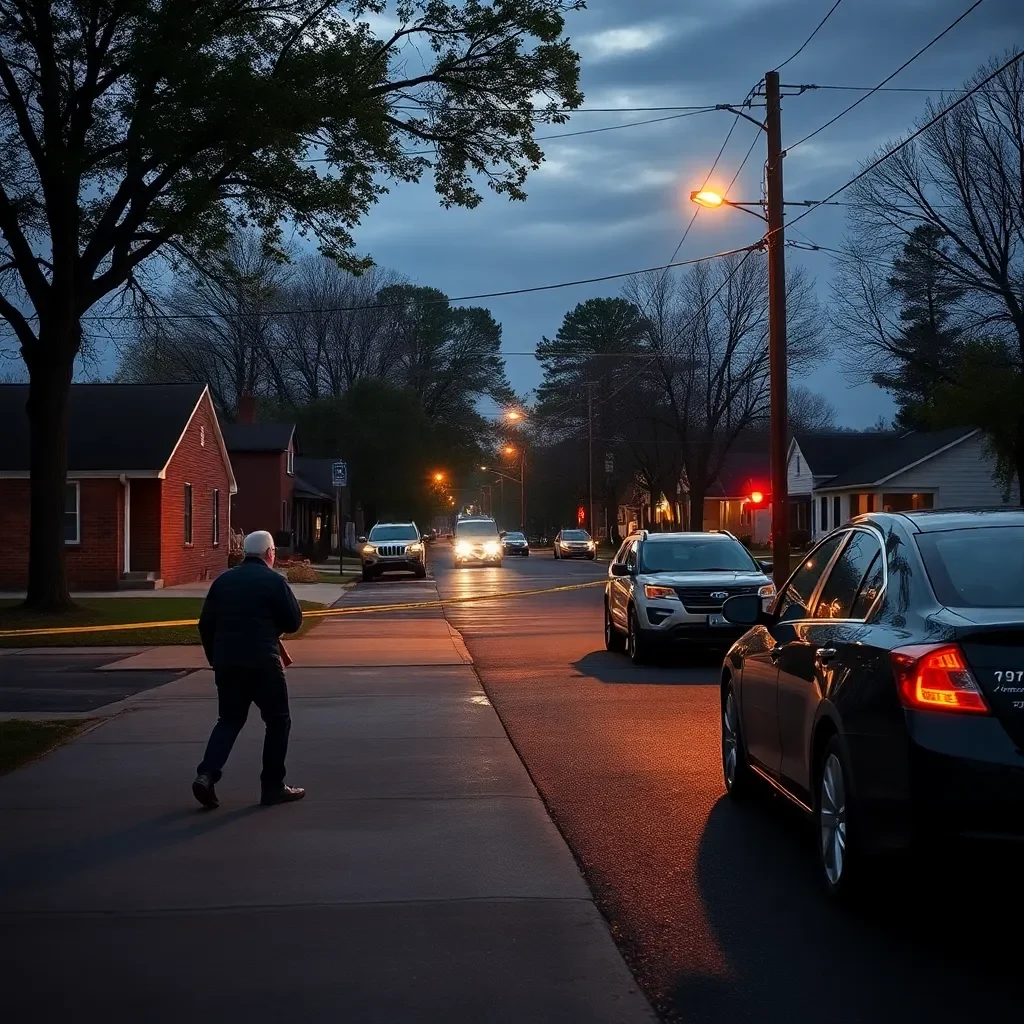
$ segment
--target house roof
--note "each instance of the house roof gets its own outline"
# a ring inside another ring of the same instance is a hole
[[[300,473],[296,472],[294,478],[294,487],[293,492],[295,496],[330,501],[335,500],[332,496],[318,488],[303,477]]]
[[[821,486],[820,490],[828,490],[878,486],[915,465],[962,441],[978,432],[976,428],[955,427],[931,432],[910,433],[900,438],[890,439],[885,450],[839,474]]]
[[[282,452],[287,451],[292,441],[295,430],[295,424],[279,423],[264,423],[244,424],[226,424],[222,428],[228,452]]]
[[[835,477],[878,457],[890,449],[892,445],[900,440],[899,434],[893,432],[853,431],[796,431],[792,439],[798,446],[812,475],[819,477]]]
[[[334,489],[333,483],[332,466],[335,459],[318,457],[302,456],[297,456],[295,460],[295,470],[297,481],[300,477],[315,490],[329,496],[333,495]]]
[[[69,395],[68,472],[75,473],[158,473],[164,469],[206,389],[200,384],[72,384]],[[0,472],[25,473],[29,471],[29,424],[25,409],[29,389],[27,384],[0,384]]]

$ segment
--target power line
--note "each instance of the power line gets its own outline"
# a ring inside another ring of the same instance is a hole
[[[267,309],[256,311],[239,311],[230,313],[146,314],[131,316],[119,316],[111,314],[81,317],[82,321],[113,320],[206,320],[229,316],[276,316],[318,313],[353,312],[368,310],[451,303],[513,296],[554,290],[621,279],[700,263],[741,253],[748,254],[762,247],[761,241],[754,244],[660,266],[564,282],[494,292],[443,298],[366,304],[357,306],[304,308],[300,309]]]
[[[701,105],[674,105],[641,107],[637,106],[603,108],[591,107],[567,108],[560,108],[558,113],[575,116],[580,113],[613,113],[699,111],[718,104],[703,104]],[[396,105],[388,108],[394,110],[421,111],[439,110],[444,108],[425,105],[418,106],[410,105]],[[536,110],[537,116],[549,116],[548,111]]]
[[[797,89],[801,91],[821,90],[838,91],[902,93],[915,94],[921,94],[948,93],[956,91],[963,86],[943,87],[895,87],[838,85],[828,84],[788,84],[781,87],[788,89]]]
[[[859,98],[838,114],[801,139],[797,142],[786,147],[789,152],[831,126],[866,100],[882,87],[894,78],[939,41],[982,4],[985,0],[974,0],[971,6],[963,12],[950,24],[893,72],[880,82],[876,88],[869,91]]]
[[[923,124],[905,139],[866,166],[856,175],[826,197],[822,204],[829,202],[920,136],[962,103],[985,87],[990,82],[1024,57],[1024,50],[1012,57]],[[786,226],[790,227],[817,210],[817,205],[809,208],[798,216]]]
[[[824,16],[811,33],[792,55],[773,69],[776,73],[797,57],[807,46],[814,38],[820,30],[830,18],[843,0],[835,0],[831,7]]]

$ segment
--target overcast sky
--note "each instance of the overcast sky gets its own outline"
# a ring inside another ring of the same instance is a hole
[[[671,257],[693,209],[687,194],[702,183],[734,117],[726,111],[542,143],[547,160],[528,182],[529,201],[515,204],[489,193],[482,205],[473,211],[441,209],[430,182],[397,187],[374,208],[357,234],[358,245],[381,265],[455,296],[545,284],[661,265]],[[568,32],[581,57],[585,107],[653,107],[741,101],[754,82],[798,48],[834,0],[719,0],[704,4],[665,0],[589,0],[589,9],[570,16]],[[970,6],[971,0],[844,0],[808,47],[782,71],[782,83],[867,86],[877,84]],[[785,159],[785,181],[788,200],[820,199],[849,178],[867,156],[908,129],[924,109],[925,94],[879,93]],[[1024,42],[1024,0],[988,0],[890,84],[952,90],[991,57]],[[618,293],[615,283],[482,302],[503,325],[503,345],[508,353],[532,351],[542,336],[555,334],[566,311],[587,298]],[[850,388],[835,365],[819,367],[807,381],[834,402],[842,425],[867,426],[893,409],[886,394],[871,386]],[[736,211],[702,212],[677,258],[684,259],[754,241],[762,231],[756,220]],[[860,93],[821,90],[783,101],[784,144],[791,144],[850,104]],[[844,210],[822,207],[802,221],[797,239],[836,247],[844,234]],[[596,128],[665,116],[659,113],[576,113],[567,127],[542,128],[538,134]],[[712,182],[727,185],[758,129],[741,121]],[[826,254],[787,251],[790,266],[804,264],[815,277],[824,303],[833,266]],[[760,142],[730,197],[758,200],[764,149]],[[531,357],[510,354],[506,360],[512,385],[524,393],[539,383],[538,363]]]

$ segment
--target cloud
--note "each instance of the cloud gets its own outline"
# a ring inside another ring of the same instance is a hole
[[[582,37],[577,43],[582,57],[597,61],[650,50],[667,41],[668,33],[663,25],[654,23],[645,25],[612,28]]]

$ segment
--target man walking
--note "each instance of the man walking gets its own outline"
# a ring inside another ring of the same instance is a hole
[[[283,660],[287,656],[280,641],[281,635],[297,632],[302,622],[302,612],[286,580],[273,570],[275,550],[272,534],[260,530],[244,537],[244,562],[217,577],[211,585],[199,618],[199,631],[207,659],[214,671],[220,712],[192,787],[194,796],[206,809],[219,806],[215,788],[234,743],[247,718],[251,703],[258,707],[266,727],[261,778],[262,805],[299,801],[305,794],[305,789],[285,785],[285,760],[291,723]]]

